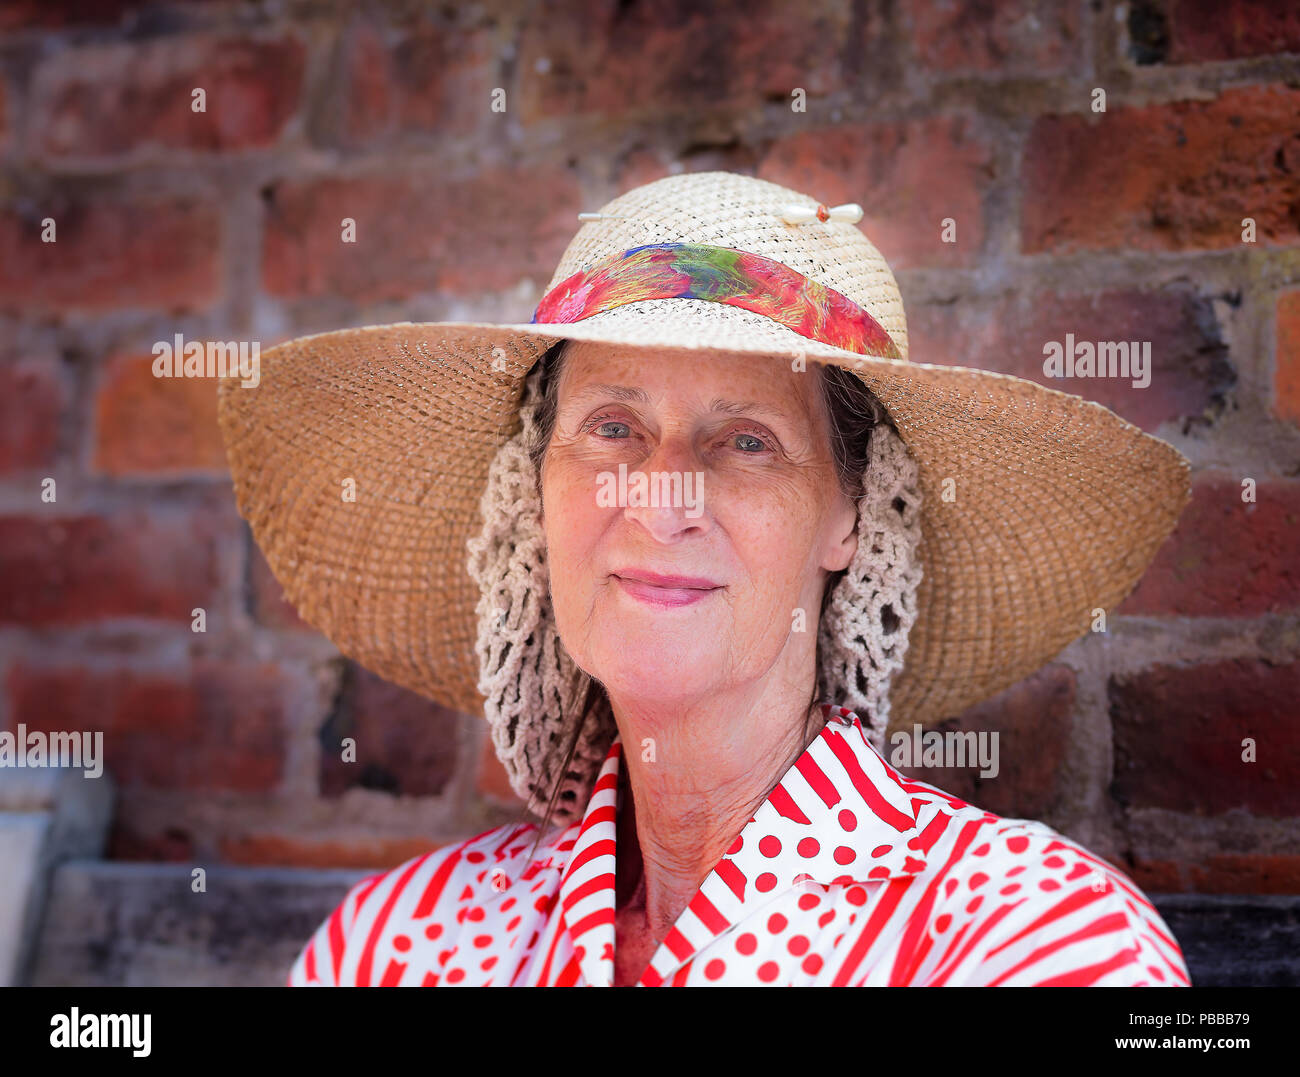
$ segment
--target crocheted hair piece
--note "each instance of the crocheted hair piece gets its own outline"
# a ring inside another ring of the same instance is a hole
[[[482,531],[468,542],[468,571],[479,587],[477,653],[480,671],[478,683],[497,756],[505,767],[512,788],[537,814],[543,813],[558,779],[564,753],[580,721],[583,725],[554,808],[554,820],[566,825],[581,818],[602,762],[618,729],[604,692],[584,722],[581,712],[592,679],[573,662],[559,639],[552,607],[536,474],[529,455],[541,393],[541,362],[526,377],[520,411],[521,429],[501,446],[491,465],[481,501]],[[821,698],[850,708],[862,717],[869,740],[881,751],[889,718],[889,683],[901,667],[916,614],[916,592],[920,582],[920,499],[917,464],[887,418],[871,430],[868,465],[858,506],[858,547],[852,562],[832,592],[818,628],[818,691]]]

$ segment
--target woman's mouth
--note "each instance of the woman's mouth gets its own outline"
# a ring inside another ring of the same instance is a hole
[[[722,587],[709,581],[697,578],[665,576],[647,572],[639,572],[628,575],[612,574],[619,587],[627,594],[640,602],[661,608],[675,608],[690,605],[703,600]]]

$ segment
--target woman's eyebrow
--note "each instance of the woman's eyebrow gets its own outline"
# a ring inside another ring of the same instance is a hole
[[[627,386],[599,383],[587,386],[576,392],[572,398],[574,404],[596,396],[609,397],[624,401],[648,402],[649,396],[643,389]],[[738,415],[750,413],[764,414],[779,420],[788,417],[783,410],[775,406],[753,401],[732,401],[716,397],[709,405],[711,411]]]

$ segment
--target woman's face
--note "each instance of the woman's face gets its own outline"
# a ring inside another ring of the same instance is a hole
[[[638,357],[613,345],[569,342],[559,383],[556,422],[542,468],[543,513],[554,609],[561,641],[579,666],[606,686],[612,698],[688,702],[775,676],[804,692],[815,657],[817,622],[825,578],[850,563],[856,548],[856,509],[837,484],[829,439],[830,424],[815,365],[796,373],[784,360],[673,351]],[[645,481],[645,498],[658,504],[637,503],[637,480]]]

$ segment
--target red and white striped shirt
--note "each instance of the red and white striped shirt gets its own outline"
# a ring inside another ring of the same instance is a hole
[[[1158,913],[1130,880],[1111,865],[1038,821],[1001,818],[899,773],[871,746],[855,713],[824,703],[827,724],[750,819],[661,943],[637,985],[1008,985],[1189,986],[1181,950]],[[288,977],[288,985],[611,986],[614,976],[616,815],[622,745],[614,739],[581,822],[553,832],[528,860],[535,825],[503,826],[358,881],[301,951]]]

